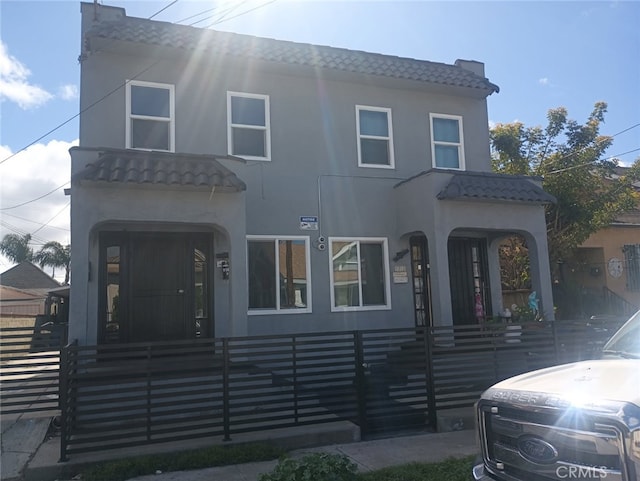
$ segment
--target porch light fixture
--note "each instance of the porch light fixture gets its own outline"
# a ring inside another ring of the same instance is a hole
[[[397,252],[393,258],[393,262],[397,262],[405,256],[409,251],[409,249],[408,248]]]

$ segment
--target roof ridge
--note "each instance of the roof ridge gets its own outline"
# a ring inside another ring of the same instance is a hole
[[[354,73],[362,73],[394,78],[419,81],[429,83],[482,90],[488,95],[499,91],[499,87],[491,82],[484,76],[458,65],[390,54],[323,45],[208,29],[136,17],[125,16],[115,19],[105,20],[96,23],[86,31],[87,38],[93,37],[112,39],[191,50],[202,49],[225,55],[260,59],[269,62],[284,63],[330,69]]]

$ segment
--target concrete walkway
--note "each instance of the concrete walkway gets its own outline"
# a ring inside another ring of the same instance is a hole
[[[359,429],[351,423],[342,422],[326,425],[278,430],[235,437],[233,443],[252,442],[271,442],[292,450],[290,456],[300,457],[313,452],[323,452],[345,455],[355,463],[360,471],[376,470],[384,467],[412,462],[436,462],[452,457],[463,457],[476,454],[477,450],[474,430],[469,430],[440,433],[426,433],[401,436],[369,441],[359,441]],[[66,462],[60,464],[60,437],[48,433],[51,417],[36,417],[28,418],[21,416],[8,418],[2,417],[2,481],[56,481],[71,480],[88,465],[142,455],[193,449],[222,442],[218,439],[202,439],[186,442],[147,446],[132,449],[114,450],[74,455]],[[130,481],[257,481],[260,474],[271,471],[277,464],[276,460],[189,471],[162,473],[135,478]]]
[[[312,452],[324,452],[345,455],[358,466],[359,472],[377,470],[385,467],[415,462],[437,462],[453,457],[459,458],[477,454],[477,450],[473,430],[467,430],[445,433],[432,433],[389,438],[376,440],[333,445],[291,452],[292,457],[301,457]],[[191,471],[182,471],[137,477],[128,481],[257,481],[260,474],[270,472],[276,465],[278,461],[269,461]]]

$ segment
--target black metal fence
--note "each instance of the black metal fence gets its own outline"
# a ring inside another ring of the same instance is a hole
[[[66,344],[66,326],[49,323],[43,326],[31,327],[17,327],[1,328],[0,333],[0,408],[2,414],[16,414],[48,411],[57,414],[58,408],[59,357],[61,348]]]
[[[120,345],[83,346],[73,343],[62,349],[60,377],[60,403],[62,415],[61,460],[74,453],[213,436],[230,440],[235,434],[347,420],[358,425],[363,437],[382,432],[409,429],[435,429],[438,414],[447,410],[472,406],[483,390],[497,381],[519,373],[564,362],[593,358],[620,323],[571,323],[565,322],[516,325],[460,326],[266,336]]]

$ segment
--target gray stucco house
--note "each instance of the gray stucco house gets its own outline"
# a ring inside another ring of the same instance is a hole
[[[476,323],[502,309],[498,248],[500,240],[513,233],[524,235],[530,248],[533,283],[546,319],[554,318],[543,205],[553,201],[536,179],[492,174],[490,164],[487,97],[499,89],[485,78],[483,63],[461,60],[447,64],[220,32],[126,16],[125,9],[82,3],[81,106],[79,146],[72,148],[71,229],[74,253],[69,338],[84,344],[235,336]]]

